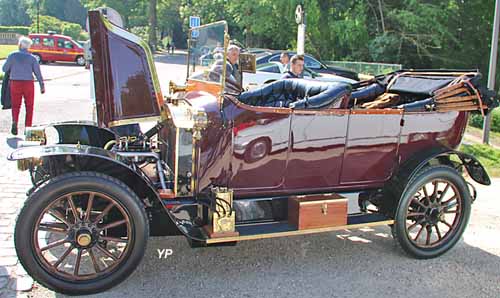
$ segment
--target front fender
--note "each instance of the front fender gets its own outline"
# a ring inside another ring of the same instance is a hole
[[[133,168],[117,155],[112,152],[96,147],[77,145],[48,145],[44,146],[23,147],[11,152],[6,159],[13,161],[17,161],[25,164],[24,169],[27,169],[36,164],[49,165],[55,176],[73,171],[90,171],[103,173],[121,180],[133,190],[141,197],[153,197],[160,198],[150,179]]]

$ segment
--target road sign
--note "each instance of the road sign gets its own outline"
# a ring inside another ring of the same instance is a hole
[[[191,32],[191,36],[194,40],[195,39],[199,37],[199,30],[192,30]]]
[[[199,27],[201,24],[201,22],[200,17],[194,16],[190,16],[189,21],[189,27],[191,28],[195,27]]]

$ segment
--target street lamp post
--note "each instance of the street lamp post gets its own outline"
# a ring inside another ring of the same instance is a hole
[[[488,85],[488,89],[494,90],[495,86],[496,72],[498,52],[498,46],[500,18],[500,0],[496,0],[495,8],[495,12],[492,37],[491,45],[491,49],[489,70]],[[483,144],[489,144],[489,138],[491,122],[492,113],[490,113],[484,118],[483,133]]]
[[[39,18],[40,4],[40,0],[37,0],[37,33],[39,33]]]

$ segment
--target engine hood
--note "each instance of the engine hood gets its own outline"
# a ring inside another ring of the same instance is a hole
[[[147,44],[138,37],[109,22],[99,11],[89,11],[89,26],[92,52],[94,84],[98,123],[99,127],[108,127],[145,121],[154,121],[160,119],[160,114],[163,98],[159,85],[152,54]]]

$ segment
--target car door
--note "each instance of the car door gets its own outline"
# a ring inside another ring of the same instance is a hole
[[[55,41],[53,37],[45,36],[43,37],[42,38],[42,51],[40,51],[44,54],[42,55],[42,59],[46,61],[53,61],[57,60],[57,53],[55,50]]]
[[[340,176],[345,148],[346,136],[349,114],[349,110],[345,109],[328,109],[319,111],[311,110],[294,110],[292,115],[291,128],[290,147],[285,182],[285,189],[301,189],[309,191],[313,191],[316,189],[329,188],[338,185]]]
[[[341,184],[376,184],[385,181],[390,178],[398,162],[398,155],[399,143],[402,125],[402,110],[396,109],[367,109],[359,110],[355,109],[350,112],[346,144],[346,148],[341,177]]]
[[[232,149],[231,170],[232,172],[229,187],[233,188],[239,194],[246,193],[250,193],[254,194],[271,189],[278,189],[282,187],[284,180],[289,142],[289,138],[291,114],[291,109],[287,108],[259,107],[246,105],[240,103],[234,107],[232,114]]]
[[[68,41],[64,38],[58,37],[57,40],[57,46],[56,50],[58,54],[58,59],[56,60],[63,61],[72,61],[71,56],[71,54],[67,51],[70,50],[66,48],[66,43],[64,42]]]

